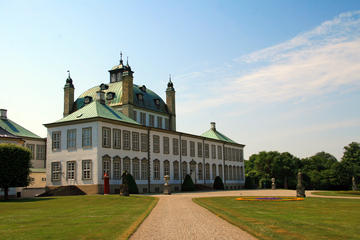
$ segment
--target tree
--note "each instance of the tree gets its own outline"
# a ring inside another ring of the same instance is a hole
[[[274,158],[273,165],[273,176],[274,178],[275,176],[277,185],[282,186],[286,189],[290,186],[290,188],[295,188],[296,186],[296,179],[297,171],[299,167],[300,163],[300,160],[291,154],[287,152],[284,152]]]
[[[188,173],[185,177],[185,178],[182,185],[182,191],[194,191],[195,189],[195,187],[192,179],[190,175]]]
[[[343,148],[345,149],[342,159],[341,163],[343,170],[346,174],[345,179],[346,183],[350,186],[351,182],[351,178],[354,176],[356,179],[358,183],[360,181],[358,181],[360,174],[360,143],[354,142],[353,142]]]
[[[218,190],[224,190],[224,185],[222,180],[220,176],[216,176],[214,180],[213,187],[213,189]]]
[[[31,154],[30,150],[20,146],[12,144],[0,144],[0,186],[4,191],[4,199],[8,201],[8,191],[10,187],[24,187],[29,184],[29,180],[30,166],[31,166],[30,162]]]
[[[139,192],[136,182],[133,177],[129,172],[125,177],[128,180],[126,180],[128,184],[128,188],[129,194],[138,194]]]

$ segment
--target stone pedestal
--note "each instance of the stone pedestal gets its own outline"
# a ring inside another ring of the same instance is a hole
[[[275,182],[275,178],[273,178],[271,179],[272,183],[272,190],[275,190],[276,188]]]
[[[302,174],[299,170],[298,175],[298,182],[296,188],[297,197],[302,197],[302,198],[306,197],[305,192],[305,188],[302,184]]]
[[[171,193],[171,187],[169,183],[168,182],[170,178],[169,175],[165,175],[164,178],[165,181],[163,194],[168,195],[172,194]]]

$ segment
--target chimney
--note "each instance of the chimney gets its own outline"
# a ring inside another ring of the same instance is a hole
[[[216,130],[216,123],[215,122],[211,122],[210,124],[211,126],[211,130],[217,131]]]
[[[0,109],[0,119],[7,120],[7,110],[5,109]]]
[[[105,92],[101,90],[100,90],[96,92],[96,101],[98,101],[102,104],[105,104]]]

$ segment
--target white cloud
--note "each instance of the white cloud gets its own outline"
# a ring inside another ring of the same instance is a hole
[[[187,113],[208,107],[214,107],[231,102],[260,102],[285,101],[291,99],[305,99],[311,96],[321,95],[338,91],[359,90],[360,84],[360,11],[342,13],[332,20],[325,22],[310,31],[303,33],[283,43],[248,54],[235,60],[232,68],[228,67],[223,71],[212,72],[207,82],[218,81],[226,77],[227,81],[222,81],[223,85],[215,87],[211,83],[206,91],[210,93],[210,97],[189,96],[188,101],[184,102]],[[239,74],[237,68],[249,68],[248,74]],[[189,103],[197,101],[198,105],[192,107]],[[201,73],[197,71],[196,76],[201,77]],[[254,63],[258,64],[256,68],[252,68]],[[217,93],[227,93],[226,95]]]

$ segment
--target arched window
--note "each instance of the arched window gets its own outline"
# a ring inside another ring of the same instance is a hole
[[[111,159],[109,155],[106,155],[102,157],[102,164],[103,170],[102,177],[104,177],[105,172],[109,177],[110,179],[111,175],[110,177],[111,169]]]
[[[228,168],[229,176],[229,180],[233,180],[233,176],[232,167],[231,164]]]
[[[183,161],[185,162],[182,162],[182,179],[184,180],[185,177],[187,173],[187,162]]]
[[[153,179],[156,180],[160,180],[160,161],[156,159],[153,162]]]
[[[244,173],[242,165],[240,168],[240,180],[242,180],[243,182],[244,178]]]
[[[164,169],[163,167],[164,172],[164,176],[168,175],[169,177],[170,175],[170,164],[168,160],[165,160],[163,164],[164,164]]]
[[[235,166],[233,166],[233,180],[238,180],[237,177],[237,167]]]
[[[224,176],[225,180],[228,180],[228,167],[226,164],[224,167]]]
[[[179,180],[179,163],[178,161],[174,161],[173,164],[174,179],[175,180]]]
[[[113,159],[113,178],[116,179],[121,179],[121,160],[119,156],[115,156]]]
[[[209,163],[206,163],[205,166],[205,176],[206,180],[210,180],[210,167]]]
[[[217,177],[216,170],[216,164],[212,164],[212,179],[215,179],[216,175]]]
[[[223,177],[223,168],[222,164],[219,164],[218,167],[219,176],[220,176],[222,180],[224,180]]]
[[[131,167],[130,158],[126,157],[123,159],[123,170],[129,172],[127,173],[131,173]]]
[[[135,158],[132,161],[133,176],[135,180],[139,180],[140,178],[140,172],[139,159]]]
[[[196,174],[196,163],[193,159],[190,163],[190,172],[191,176],[193,173]],[[195,179],[192,180],[195,181]]]
[[[198,176],[199,180],[203,180],[203,167],[202,163],[198,163]]]
[[[147,180],[148,178],[148,160],[144,158],[144,159],[141,160],[141,180]]]

